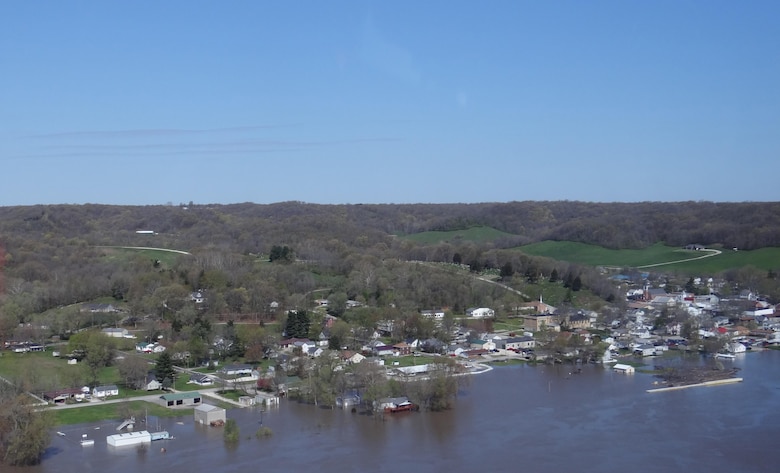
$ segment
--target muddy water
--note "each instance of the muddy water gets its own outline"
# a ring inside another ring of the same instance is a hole
[[[254,434],[260,426],[261,412],[255,408],[230,410],[227,417],[236,419],[242,432],[238,446],[225,446],[221,429],[197,426],[191,418],[149,420],[149,430],[168,430],[175,439],[155,442],[144,451],[134,447],[112,448],[105,443],[105,436],[114,433],[116,422],[64,427],[65,437],[53,435],[51,448],[40,466],[18,470],[28,473],[76,472],[135,473],[142,471],[185,472],[312,471],[337,472],[416,472],[515,471],[556,472],[575,471],[612,472],[705,471],[709,473],[776,471],[776,446],[780,433],[780,352],[770,351],[741,355],[734,362],[745,381],[739,384],[650,394],[653,378],[648,374],[622,375],[597,366],[584,366],[581,374],[570,374],[572,367],[509,366],[473,377],[458,399],[455,408],[445,413],[403,413],[380,419],[338,410],[334,411],[288,402],[262,414],[262,423],[274,431],[271,438],[257,439]],[[97,441],[93,447],[80,447],[78,440],[84,432]]]

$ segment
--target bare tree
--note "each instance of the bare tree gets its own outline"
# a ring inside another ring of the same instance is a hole
[[[147,374],[150,370],[150,365],[146,360],[141,357],[133,355],[128,355],[118,363],[117,367],[120,375],[124,380],[126,385],[132,389],[141,389],[145,386]]]

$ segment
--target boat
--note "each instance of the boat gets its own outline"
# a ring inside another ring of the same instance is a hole
[[[375,407],[378,411],[382,411],[386,413],[393,413],[419,410],[419,406],[409,401],[408,397],[398,397],[394,398],[385,398],[375,401]]]
[[[410,403],[408,404],[401,404],[400,406],[390,407],[385,407],[385,412],[393,413],[398,412],[415,411],[419,409],[419,405]]]
[[[384,411],[389,413],[393,413],[409,411],[414,411],[419,410],[419,406],[408,401],[394,406],[389,406],[385,407]]]
[[[716,353],[714,358],[723,359],[733,360],[737,357],[733,354],[729,353]]]

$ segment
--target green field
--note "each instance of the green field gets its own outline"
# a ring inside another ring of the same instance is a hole
[[[670,247],[660,243],[641,250],[614,250],[587,244],[572,242],[545,241],[516,248],[527,254],[552,258],[558,260],[594,266],[631,267],[635,268],[662,263],[673,263],[655,267],[653,269],[686,272],[698,272],[715,273],[730,269],[751,266],[766,270],[780,268],[780,248],[766,248],[750,251],[736,251],[723,249],[721,254],[693,261],[675,262],[703,256],[707,253],[700,251],[686,250],[676,247]]]
[[[106,258],[117,262],[123,264],[133,260],[144,259],[152,262],[158,259],[162,265],[167,268],[172,266],[177,260],[186,255],[170,251],[145,249],[110,247],[102,247]]]
[[[501,231],[491,227],[483,226],[475,226],[467,229],[448,231],[431,231],[405,235],[404,238],[422,244],[435,244],[441,242],[466,241],[471,241],[479,243],[492,241],[498,239],[517,236],[512,234]]]

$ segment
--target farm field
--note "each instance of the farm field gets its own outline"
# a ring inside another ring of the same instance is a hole
[[[170,251],[150,249],[115,247],[101,247],[105,258],[110,261],[114,261],[123,264],[141,259],[151,261],[158,261],[165,267],[170,267],[184,255]]]
[[[766,248],[750,251],[734,251],[730,249],[722,249],[722,254],[692,261],[680,261],[703,256],[705,252],[666,246],[660,243],[641,250],[614,250],[587,244],[572,242],[545,241],[516,248],[518,250],[531,255],[547,257],[554,259],[593,266],[638,267],[663,263],[674,263],[656,267],[656,269],[667,269],[671,271],[716,273],[725,270],[749,266],[766,270],[780,268],[780,248]]]

